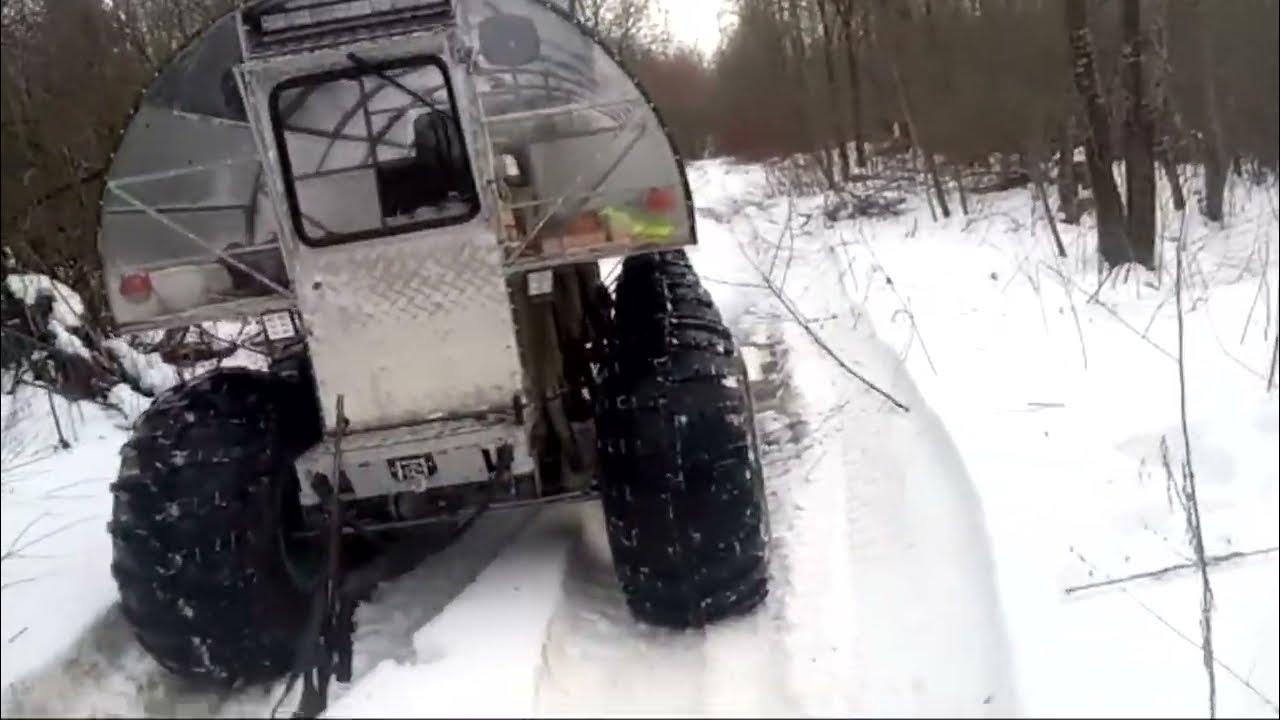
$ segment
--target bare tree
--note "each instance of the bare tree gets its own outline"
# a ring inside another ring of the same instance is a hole
[[[1143,61],[1146,46],[1140,13],[1141,0],[1124,0],[1122,7],[1122,28],[1124,36],[1123,60],[1127,107],[1125,127],[1125,163],[1128,241],[1134,260],[1149,268],[1154,268],[1155,230],[1155,184],[1152,123],[1145,99],[1147,94],[1144,86]]]
[[[841,94],[835,67],[836,44],[837,40],[832,19],[833,9],[829,0],[818,0],[817,12],[820,20],[822,43],[822,54],[826,80],[828,97],[833,110],[838,110],[838,99]],[[841,121],[842,113],[836,111],[828,114],[829,122],[830,141],[836,156],[836,168],[833,174],[846,181],[852,174],[843,125]]]
[[[866,143],[863,129],[861,84],[858,56],[860,33],[855,27],[854,0],[834,0],[835,9],[840,21],[845,52],[848,89],[848,106],[854,149],[854,160],[858,168],[865,168],[867,164]]]
[[[1155,61],[1152,92],[1155,119],[1155,155],[1169,184],[1173,208],[1180,213],[1185,207],[1185,194],[1174,156],[1174,149],[1181,130],[1170,100],[1169,81],[1171,70],[1168,57],[1167,12],[1165,17],[1160,17],[1157,22],[1157,28],[1152,35],[1156,41],[1149,56]]]
[[[950,210],[939,174],[935,156],[923,140],[913,112],[905,81],[902,76],[900,58],[901,53],[900,26],[911,20],[910,8],[906,5],[897,6],[896,20],[891,20],[885,11],[877,15],[877,21],[881,26],[890,25],[883,32],[887,31],[891,38],[891,46],[887,54],[887,61],[902,114],[911,136],[911,141],[923,161],[928,182],[932,187],[940,212],[944,218],[950,218]],[[887,3],[881,1],[881,9],[887,11]]]
[[[1078,194],[1079,181],[1076,176],[1074,154],[1075,145],[1072,137],[1073,117],[1068,113],[1058,130],[1058,137],[1056,179],[1060,211],[1064,222],[1071,224],[1078,223],[1081,213]]]
[[[1100,90],[1086,8],[1084,0],[1065,0],[1066,26],[1072,54],[1074,83],[1084,107],[1087,122],[1085,147],[1087,163],[1097,210],[1099,251],[1104,262],[1111,268],[1133,261],[1133,254],[1126,238],[1124,210],[1112,171],[1112,156],[1110,150],[1111,127],[1108,111]]]
[[[1223,210],[1228,161],[1224,149],[1224,140],[1220,115],[1215,61],[1215,44],[1214,33],[1207,31],[1200,33],[1204,77],[1203,81],[1204,105],[1207,121],[1207,130],[1202,141],[1204,173],[1204,190],[1205,194],[1203,210],[1205,217],[1216,222],[1222,221],[1224,216]],[[1200,3],[1198,7],[1207,29],[1207,4]]]

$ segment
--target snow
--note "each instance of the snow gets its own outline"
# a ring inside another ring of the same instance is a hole
[[[177,369],[163,361],[158,353],[144,353],[133,347],[123,338],[107,338],[102,345],[117,359],[126,374],[137,381],[140,387],[154,395],[162,392],[179,383],[180,377]]]
[[[532,712],[548,619],[561,599],[562,578],[581,509],[571,506],[552,509],[515,537],[510,546],[452,602],[413,635],[413,659],[407,663],[389,659],[379,664],[328,710],[332,717],[461,717],[528,716]]]
[[[59,450],[50,401],[45,391],[22,385],[14,395],[0,394],[0,435],[3,439],[2,521],[0,525],[0,545],[4,554],[0,569],[3,598],[0,631],[4,643],[0,677],[7,694],[11,683],[64,654],[116,599],[116,590],[110,575],[111,547],[105,532],[111,505],[110,483],[114,480],[119,447],[127,437],[122,418],[89,402],[69,403],[58,397],[52,399],[64,435],[72,445],[72,450]]]
[[[827,222],[820,197],[777,197],[760,166],[706,160],[690,167],[701,244],[689,254],[745,351],[755,398],[773,531],[769,599],[757,612],[698,631],[664,631],[632,621],[613,577],[600,509],[591,503],[486,516],[453,545],[382,588],[357,611],[353,682],[332,688],[330,716],[757,715],[920,715],[1187,716],[1207,713],[1207,688],[1199,647],[1199,576],[1187,571],[1067,594],[1066,588],[1182,563],[1190,555],[1182,512],[1169,491],[1160,450],[1164,439],[1175,474],[1183,457],[1173,256],[1180,239],[1186,250],[1184,303],[1187,424],[1209,555],[1274,548],[1280,535],[1280,406],[1265,384],[1280,319],[1276,188],[1232,183],[1225,224],[1205,223],[1197,213],[1162,215],[1159,269],[1098,277],[1090,223],[1060,226],[1069,257],[1056,258],[1048,227],[1029,189],[970,196],[971,214],[933,222],[921,196],[909,195],[900,216]],[[4,398],[3,548],[73,523],[3,561],[4,714],[267,716],[281,692],[281,684],[214,695],[176,682],[136,645],[115,608],[105,533],[117,449],[147,400],[121,384],[108,398],[124,415],[90,404],[58,407],[74,448],[58,451],[45,395],[26,388]],[[1219,713],[1234,716],[1277,716],[1280,643],[1277,555],[1274,551],[1213,566]],[[108,347],[156,392],[180,380],[177,370],[114,339]],[[855,372],[908,408],[903,411],[853,376]],[[243,350],[224,364],[261,363],[261,357]],[[785,294],[786,307],[762,284],[760,270]]]
[[[90,352],[81,339],[68,330],[62,323],[57,320],[51,319],[48,324],[48,328],[54,339],[54,346],[62,352],[87,358],[91,357]]]
[[[842,280],[942,418],[978,487],[993,542],[1024,708],[1031,715],[1184,715],[1205,713],[1207,693],[1198,644],[1198,584],[1194,573],[1070,597],[1062,593],[1070,585],[1183,563],[1188,551],[1181,512],[1168,501],[1158,447],[1166,437],[1175,469],[1182,455],[1178,403],[1176,310],[1173,295],[1174,248],[1181,234],[1187,246],[1186,349],[1190,432],[1209,553],[1274,548],[1277,538],[1277,398],[1264,387],[1276,333],[1277,233],[1275,189],[1235,186],[1231,199],[1232,216],[1222,228],[1203,222],[1195,212],[1163,229],[1164,264],[1159,275],[1141,272],[1104,284],[1095,303],[1088,298],[1098,286],[1090,227],[1062,226],[1070,257],[1057,260],[1043,216],[1032,217],[1029,190],[977,197],[973,215],[932,224],[920,209],[897,218],[839,223],[816,234],[831,246],[831,264],[853,269]],[[1261,692],[1267,702],[1219,668],[1219,708],[1222,713],[1273,716],[1277,713],[1276,555],[1215,567],[1218,658]],[[730,235],[777,237],[784,200],[740,219]],[[735,175],[764,184],[759,170],[719,165],[698,172]],[[787,286],[799,298],[826,290],[798,278]],[[718,256],[704,271],[719,275]]]
[[[66,328],[79,328],[84,311],[84,303],[78,294],[67,285],[46,275],[40,274],[10,273],[5,278],[6,286],[16,299],[29,306],[35,304],[40,297],[47,295],[52,299],[52,318]]]

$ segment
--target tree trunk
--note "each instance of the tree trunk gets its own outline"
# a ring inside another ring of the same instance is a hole
[[[1060,128],[1058,142],[1057,177],[1056,177],[1059,206],[1064,222],[1074,224],[1079,222],[1080,214],[1078,195],[1078,181],[1075,175],[1074,144],[1072,137],[1072,118],[1068,115]]]
[[[953,166],[953,179],[957,188],[959,200],[962,212],[966,217],[970,213],[963,181],[963,172],[961,167],[957,166]]]
[[[1041,143],[1037,140],[1032,143],[1031,158],[1024,158],[1024,165],[1028,174],[1033,180],[1037,196],[1040,201],[1051,231],[1057,256],[1061,258],[1068,257],[1053,213],[1050,206],[1047,192],[1045,188]]]
[[[791,57],[791,68],[800,100],[799,108],[804,130],[804,140],[800,143],[803,151],[811,152],[818,165],[824,181],[828,187],[834,186],[834,178],[832,174],[825,144],[817,140],[819,133],[812,110],[812,97],[806,71],[807,51],[803,36],[803,29],[799,9],[800,0],[788,0],[785,7],[786,21],[783,25],[784,43],[789,49]]]
[[[1087,127],[1085,149],[1097,215],[1099,255],[1110,268],[1134,261],[1133,254],[1126,238],[1124,210],[1111,168],[1112,160],[1110,149],[1110,123],[1107,109],[1100,92],[1091,39],[1087,24],[1085,0],[1065,0],[1066,25],[1071,52],[1074,83],[1086,112]]]
[[[1169,94],[1170,68],[1168,57],[1167,15],[1168,5],[1164,4],[1165,15],[1158,17],[1158,30],[1153,36],[1159,44],[1147,56],[1155,59],[1157,67],[1152,74],[1153,83],[1152,94],[1153,103],[1158,109],[1155,123],[1155,155],[1169,185],[1173,206],[1176,211],[1182,212],[1186,207],[1185,195],[1173,152],[1181,135],[1178,119],[1174,112]]]
[[[1208,120],[1208,132],[1204,133],[1202,146],[1204,170],[1204,205],[1202,210],[1205,217],[1213,222],[1221,222],[1224,217],[1223,207],[1227,174],[1227,160],[1223,146],[1223,137],[1219,115],[1216,80],[1215,56],[1211,26],[1205,17],[1208,13],[1204,4],[1200,3],[1201,20],[1197,29],[1201,37],[1202,61],[1202,75],[1204,82],[1205,115]]]
[[[858,168],[865,168],[867,164],[866,150],[862,119],[862,106],[861,81],[857,56],[857,36],[855,26],[852,0],[842,0],[839,6],[845,37],[846,59],[850,97],[850,118],[854,147],[854,160]]]
[[[852,174],[838,99],[840,95],[838,82],[835,69],[835,47],[836,39],[830,19],[830,8],[831,0],[819,0],[817,10],[822,31],[823,61],[827,84],[829,115],[829,141],[835,152],[836,158],[836,176],[847,182]]]
[[[1224,218],[1225,190],[1227,178],[1227,168],[1217,144],[1207,137],[1204,143],[1204,189],[1205,197],[1203,209],[1203,213],[1206,218],[1215,222],[1221,222]]]
[[[1141,0],[1124,0],[1122,8],[1122,28],[1124,35],[1124,75],[1127,94],[1127,111],[1125,133],[1125,166],[1128,239],[1135,260],[1150,269],[1154,269],[1155,231],[1155,181],[1152,128],[1145,100],[1146,95],[1143,74],[1143,58],[1145,51],[1140,11]]]
[[[889,61],[891,73],[896,88],[901,110],[905,119],[913,144],[923,159],[929,182],[932,186],[941,213],[944,218],[950,218],[950,211],[939,175],[935,158],[922,141],[915,123],[899,68],[895,51],[891,52]]]
[[[1184,192],[1179,174],[1171,152],[1167,146],[1158,151],[1159,162],[1169,184],[1174,209],[1179,212],[1184,211],[1186,203]]]

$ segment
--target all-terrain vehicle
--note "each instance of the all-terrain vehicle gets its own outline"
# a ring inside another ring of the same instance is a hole
[[[460,529],[479,512],[600,498],[617,576],[634,617],[664,627],[695,627],[754,609],[766,595],[767,517],[745,372],[732,336],[681,248],[696,243],[692,204],[681,158],[648,98],[608,50],[575,20],[568,0],[255,0],[216,21],[172,60],[147,89],[113,159],[103,196],[100,243],[110,307],[123,331],[143,331],[258,317],[269,341],[270,369],[225,368],[209,372],[157,396],[123,449],[110,530],[122,610],[141,643],[163,666],[183,676],[226,683],[265,681],[306,664],[311,635],[350,637],[352,604],[391,546],[423,541],[422,528]]]

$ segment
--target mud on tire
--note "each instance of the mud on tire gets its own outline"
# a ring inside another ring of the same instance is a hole
[[[670,627],[694,627],[754,609],[766,596],[767,505],[751,439],[748,389],[740,372],[732,337],[682,251],[629,257],[624,263],[616,293],[614,338],[602,374],[602,396],[597,408],[604,512],[616,572],[632,613],[644,622]]]
[[[289,671],[306,614],[306,595],[290,577],[285,553],[299,554],[288,546],[283,532],[301,523],[292,460],[319,436],[315,398],[304,383],[245,369],[217,370],[161,396],[139,422],[123,449],[119,478],[113,485],[112,571],[120,593],[122,611],[142,645],[161,665],[182,677],[224,685],[270,680]]]

